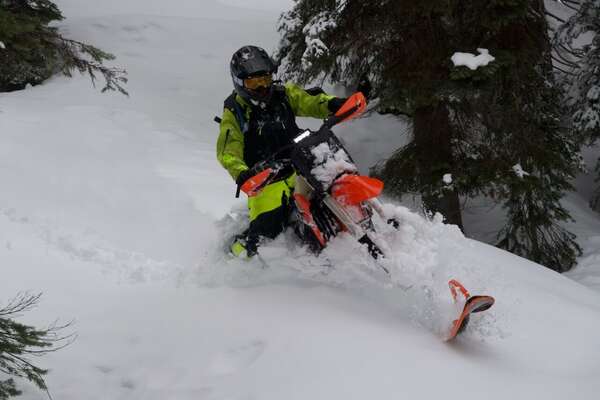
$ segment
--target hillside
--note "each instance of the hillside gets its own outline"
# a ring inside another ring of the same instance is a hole
[[[173,1],[167,8],[157,1],[126,0],[101,2],[67,0],[56,1],[68,18],[60,29],[115,53],[118,63],[129,70],[131,97],[98,94],[85,77],[55,78],[44,85],[0,96],[0,254],[2,303],[20,291],[43,292],[42,303],[24,320],[38,324],[73,320],[77,339],[71,346],[38,361],[52,369],[47,380],[54,399],[244,399],[288,399],[443,398],[450,399],[563,398],[595,399],[600,391],[600,341],[600,294],[564,276],[480,242],[464,238],[456,228],[428,220],[400,205],[387,205],[402,223],[399,231],[384,229],[391,256],[385,262],[393,276],[387,278],[364,252],[347,238],[340,237],[317,259],[296,245],[292,235],[284,235],[262,250],[268,269],[258,263],[227,259],[221,251],[224,236],[233,228],[224,216],[241,212],[245,201],[234,199],[234,185],[215,159],[216,124],[211,119],[222,110],[222,101],[232,90],[227,66],[232,52],[250,40],[271,49],[278,39],[273,27],[279,12],[289,1]],[[455,311],[446,282],[452,277],[460,280],[474,293],[492,294],[498,302],[487,314],[475,317],[464,335],[450,345],[442,340]],[[391,119],[379,116],[336,128],[353,153],[361,153],[369,144],[368,133],[390,135]],[[23,400],[44,399],[45,394],[24,383]],[[366,160],[382,156],[374,148],[359,156]],[[580,229],[593,234],[594,225]]]

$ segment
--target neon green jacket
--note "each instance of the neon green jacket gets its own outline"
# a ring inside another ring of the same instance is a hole
[[[244,161],[244,136],[235,116],[229,109],[224,108],[220,125],[220,133],[217,142],[217,159],[221,164],[230,174],[235,181],[238,177],[239,173],[249,168]],[[297,116],[318,118],[323,119],[329,116],[330,112],[328,108],[328,104],[331,99],[335,97],[327,94],[320,94],[313,96],[309,94],[302,88],[292,83],[285,84],[286,95],[293,112]],[[249,122],[251,107],[238,95],[236,95],[236,100],[242,107],[245,112],[245,119]]]

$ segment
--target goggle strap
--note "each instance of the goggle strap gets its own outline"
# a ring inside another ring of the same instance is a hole
[[[236,84],[237,84],[241,86],[244,86],[244,80],[237,77],[233,75],[232,74],[233,80]]]

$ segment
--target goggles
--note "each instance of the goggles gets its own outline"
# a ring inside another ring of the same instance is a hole
[[[268,88],[272,85],[273,80],[272,75],[262,75],[260,76],[250,77],[243,80],[244,82],[244,87],[251,90],[255,90],[261,87]]]

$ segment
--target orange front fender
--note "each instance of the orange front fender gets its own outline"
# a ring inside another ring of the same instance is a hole
[[[349,205],[356,205],[371,198],[379,196],[383,189],[384,183],[378,179],[364,176],[354,175],[345,175],[336,180],[332,188],[332,196],[342,204]]]

